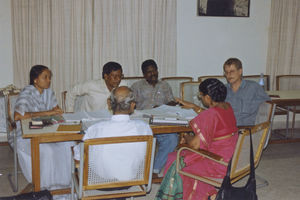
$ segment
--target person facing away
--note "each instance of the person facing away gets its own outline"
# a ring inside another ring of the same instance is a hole
[[[265,92],[262,86],[260,86],[257,82],[249,80],[244,80],[242,76],[243,72],[242,63],[239,59],[235,58],[230,58],[226,60],[223,66],[224,74],[226,78],[228,83],[226,84],[227,92],[226,100],[225,101],[230,103],[234,111],[235,116],[237,121],[237,126],[241,126],[254,125],[259,106],[263,102],[270,100],[269,96]]]
[[[59,107],[54,93],[50,88],[52,74],[48,67],[41,65],[34,65],[30,71],[30,85],[26,86],[20,93],[16,101],[14,113],[14,118],[17,122],[17,150],[20,167],[28,183],[32,181],[31,156],[31,148],[30,139],[22,139],[22,132],[20,124],[20,120],[35,117],[54,115],[59,115],[64,112]],[[40,166],[41,188],[54,189],[69,187],[71,182],[71,165],[69,161],[71,158],[71,148],[74,144],[74,142],[61,142],[57,143],[46,143],[40,144]]]
[[[134,94],[136,102],[136,108],[141,110],[146,109],[150,109],[164,104],[169,105],[176,105],[171,88],[167,82],[158,80],[158,69],[157,65],[155,61],[151,59],[142,62],[141,68],[143,73],[144,79],[136,82],[132,84],[131,88]],[[158,151],[155,156],[154,167],[153,171],[155,176],[160,173],[161,170],[164,166],[166,162],[168,153],[172,152],[178,144],[178,138],[177,134],[160,134],[156,136],[158,144]]]
[[[204,106],[208,107],[208,109],[199,111],[199,114],[189,122],[194,132],[194,136],[186,134],[181,142],[182,145],[186,145],[194,149],[203,149],[222,156],[224,161],[228,162],[231,158],[233,154],[238,137],[236,122],[233,110],[230,104],[225,101],[227,90],[224,84],[220,81],[216,79],[211,78],[203,81],[199,86],[199,96]],[[226,173],[226,166],[216,163],[211,160],[189,151],[184,150],[181,155],[184,159],[185,166],[182,170],[200,176],[219,178],[223,178]],[[202,199],[208,199],[209,196],[214,196],[217,192],[214,187],[205,183],[180,174],[183,184],[183,199],[197,200]],[[177,152],[173,152],[168,155],[168,159],[165,170],[165,174],[175,160],[176,161]],[[184,101],[179,101],[185,106],[192,109],[192,104]],[[164,190],[161,187],[157,195],[162,195]]]
[[[75,85],[67,94],[67,111],[70,112],[76,111],[75,106],[75,99],[79,96],[83,96],[83,99],[80,108],[76,108],[81,111],[94,111],[102,109],[108,109],[106,101],[109,96],[112,89],[117,87],[121,84],[122,85],[126,85],[123,80],[121,83],[122,76],[123,78],[123,73],[122,68],[120,64],[115,62],[108,62],[103,66],[102,75],[102,79],[96,80],[92,80],[82,83]]]
[[[113,115],[109,121],[102,121],[89,127],[85,132],[83,139],[83,141],[88,139],[110,137],[145,135],[152,135],[152,131],[149,124],[141,120],[131,120],[130,116],[134,111],[135,104],[133,92],[127,86],[122,86],[113,89],[107,102],[113,113]],[[144,158],[146,149],[146,145],[142,144],[114,144],[113,147],[111,145],[102,147],[95,147],[93,150],[94,152],[92,156],[96,169],[95,171],[98,176],[105,179],[130,180],[136,177],[137,170]],[[76,160],[80,160],[79,145],[76,145],[74,149],[74,157]]]

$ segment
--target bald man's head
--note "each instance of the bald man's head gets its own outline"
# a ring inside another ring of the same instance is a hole
[[[110,98],[110,106],[113,111],[114,114],[119,113],[126,113],[130,114],[133,112],[132,107],[134,108],[135,104],[134,100],[134,96],[132,90],[129,88],[125,86],[121,86],[112,90]]]

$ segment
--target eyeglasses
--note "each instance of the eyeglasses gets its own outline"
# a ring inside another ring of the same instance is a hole
[[[204,95],[203,95],[199,92],[197,96],[199,101],[200,100],[201,100],[203,96],[206,96]]]
[[[235,73],[239,70],[231,70],[229,71],[224,71],[224,75],[226,75],[224,76]]]

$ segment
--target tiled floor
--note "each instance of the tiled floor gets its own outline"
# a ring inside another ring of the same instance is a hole
[[[261,188],[257,190],[258,198],[261,200],[272,200],[299,199],[300,193],[300,156],[299,143],[287,143],[285,144],[269,144],[265,151],[263,153],[261,161],[256,171],[257,174],[266,178],[269,182],[269,186]],[[6,145],[0,145],[0,197],[15,195],[10,186],[7,177],[8,173],[13,170],[13,155],[11,149]],[[138,200],[152,200],[154,198],[159,186],[158,184],[153,184],[151,193],[144,197],[134,198]],[[19,192],[28,184],[21,173],[19,175]],[[63,196],[57,197],[56,195],[55,199],[68,199],[68,196]],[[300,136],[300,131],[297,129],[296,137]],[[256,183],[260,183],[258,179]],[[242,182],[237,184],[243,184]],[[273,136],[277,137],[276,134]]]

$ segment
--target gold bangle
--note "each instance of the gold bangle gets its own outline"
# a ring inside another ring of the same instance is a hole
[[[202,110],[201,106],[197,111],[197,113],[200,113]]]

